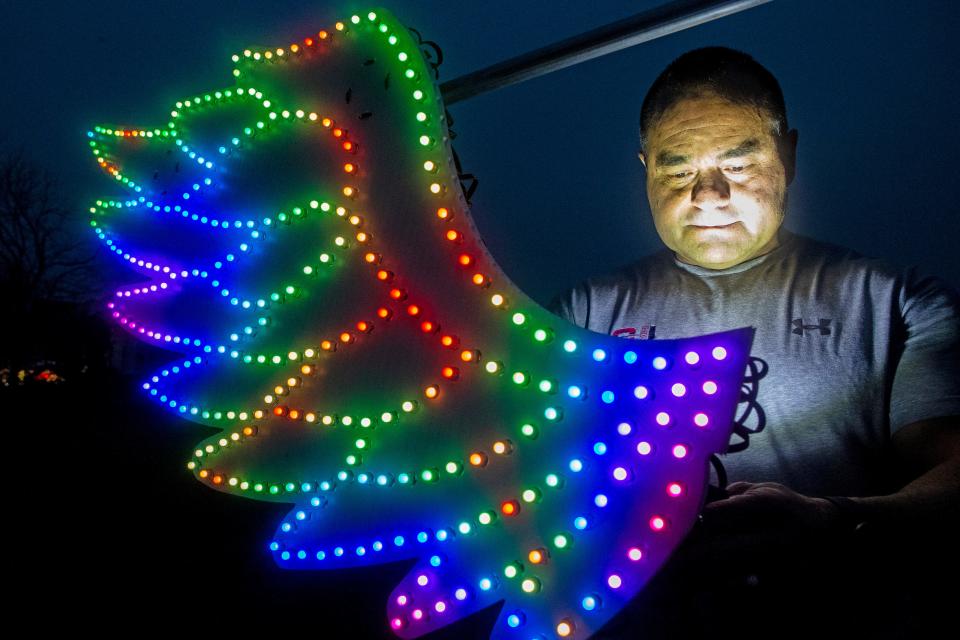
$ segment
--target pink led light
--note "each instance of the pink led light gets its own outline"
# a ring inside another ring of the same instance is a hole
[[[412,613],[412,617],[416,620],[421,620],[424,616],[424,612],[420,609],[415,609]]]
[[[702,388],[704,392],[708,395],[712,395],[716,393],[718,388],[717,384],[713,381],[709,381],[704,382]]]
[[[708,416],[704,413],[697,413],[694,417],[694,423],[700,427],[704,427],[708,424],[709,420]]]
[[[400,617],[391,619],[391,625],[393,629],[398,630],[404,628],[404,620]]]
[[[635,562],[640,560],[642,557],[642,552],[639,548],[633,547],[628,550],[627,555],[630,560]]]
[[[683,491],[683,487],[678,483],[674,482],[667,485],[667,491],[668,495],[675,497],[682,495]]]
[[[437,601],[434,606],[435,610],[439,613],[443,613],[446,609],[446,603],[443,601]]]
[[[665,528],[666,524],[665,520],[659,516],[655,516],[650,519],[650,527],[655,531],[661,531]]]
[[[402,595],[397,596],[396,601],[399,606],[405,606],[408,602],[408,598],[407,596],[402,594]]]
[[[673,455],[677,458],[684,458],[687,454],[687,449],[683,444],[678,444],[673,447]]]
[[[693,365],[697,364],[700,360],[700,357],[698,353],[692,351],[685,353],[685,360],[688,364]]]
[[[616,574],[611,574],[608,578],[607,582],[611,589],[619,589],[622,585],[622,580],[620,576]]]
[[[636,448],[638,453],[641,455],[648,455],[652,449],[650,443],[642,441],[638,443]]]
[[[725,348],[721,346],[716,346],[712,351],[713,357],[717,360],[722,360],[726,358],[727,352]]]

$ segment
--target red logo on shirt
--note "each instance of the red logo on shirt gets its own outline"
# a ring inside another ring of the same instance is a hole
[[[617,329],[612,332],[611,336],[633,339],[641,339],[645,340],[654,339],[656,326],[646,324],[639,328],[633,327],[622,327]]]

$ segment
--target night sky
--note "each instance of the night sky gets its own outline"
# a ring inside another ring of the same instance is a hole
[[[544,303],[556,292],[585,277],[609,271],[661,246],[646,201],[643,168],[636,157],[639,108],[648,86],[667,63],[690,48],[720,44],[746,51],[773,72],[784,90],[790,126],[799,130],[798,173],[789,193],[788,228],[902,265],[916,265],[960,288],[960,262],[954,245],[960,229],[955,193],[960,95],[954,75],[959,52],[960,8],[955,2],[878,2],[777,0],[767,5],[453,105],[455,145],[465,170],[480,177],[472,211],[489,248],[511,278],[532,297]],[[60,177],[79,207],[108,188],[85,144],[84,132],[95,123],[151,125],[164,122],[170,103],[192,92],[231,85],[230,55],[248,45],[281,45],[371,5],[354,2],[192,2],[1,2],[0,9],[1,148],[21,143]],[[388,8],[443,49],[441,82],[499,61],[631,15],[659,3],[594,0],[590,2],[393,2]]]
[[[776,75],[784,92],[790,126],[799,130],[797,177],[789,191],[788,228],[937,276],[960,289],[958,167],[960,96],[955,73],[960,54],[960,4],[949,1],[776,0],[770,4],[453,105],[455,147],[465,170],[480,178],[472,210],[488,248],[514,282],[540,303],[585,277],[608,272],[662,246],[653,226],[646,198],[644,170],[636,156],[639,109],[647,88],[670,60],[697,46],[722,45],[748,52]],[[35,159],[57,175],[72,205],[85,210],[93,197],[114,193],[87,148],[85,132],[95,124],[153,126],[164,123],[171,104],[185,95],[232,85],[230,54],[252,45],[282,46],[374,5],[355,2],[282,1],[38,2],[0,0],[0,151],[23,144]],[[102,445],[103,458],[90,460],[110,482],[145,482],[152,500],[131,506],[116,520],[110,485],[92,481],[80,488],[92,495],[89,519],[71,520],[88,552],[78,571],[60,576],[82,590],[86,576],[112,568],[123,605],[154,615],[159,611],[148,599],[169,598],[174,607],[238,604],[230,589],[266,580],[256,598],[271,598],[283,615],[302,615],[311,593],[330,599],[315,606],[330,615],[345,601],[339,591],[370,589],[350,615],[374,615],[367,627],[379,629],[383,597],[405,568],[364,569],[327,578],[277,570],[262,545],[287,507],[230,499],[199,484],[179,465],[199,433],[142,401],[143,423],[126,425],[122,441],[101,433],[86,450]],[[596,0],[581,2],[487,0],[475,3],[397,0],[384,5],[444,51],[440,82],[656,6],[659,2]],[[169,592],[146,588],[150,571],[184,579]],[[147,535],[140,547],[138,527],[154,527],[164,535]],[[64,435],[78,419],[62,407]],[[63,542],[73,555],[86,552],[68,538]],[[107,558],[115,546],[137,555]],[[233,566],[233,574],[218,576],[210,567]],[[97,604],[90,595],[80,600],[97,616]]]

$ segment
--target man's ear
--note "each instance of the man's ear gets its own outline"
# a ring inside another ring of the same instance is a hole
[[[643,152],[642,151],[638,153],[638,157],[646,169],[646,158]]]
[[[778,146],[778,153],[785,169],[786,185],[790,185],[795,176],[796,166],[796,155],[798,140],[798,130],[792,129],[779,139]]]

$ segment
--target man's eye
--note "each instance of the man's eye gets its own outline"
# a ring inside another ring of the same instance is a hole
[[[670,174],[670,177],[678,179],[680,179],[688,175],[690,173],[688,172],[682,172],[678,173]]]
[[[741,165],[742,166],[733,166],[727,167],[727,170],[736,173],[742,172],[746,167]]]

